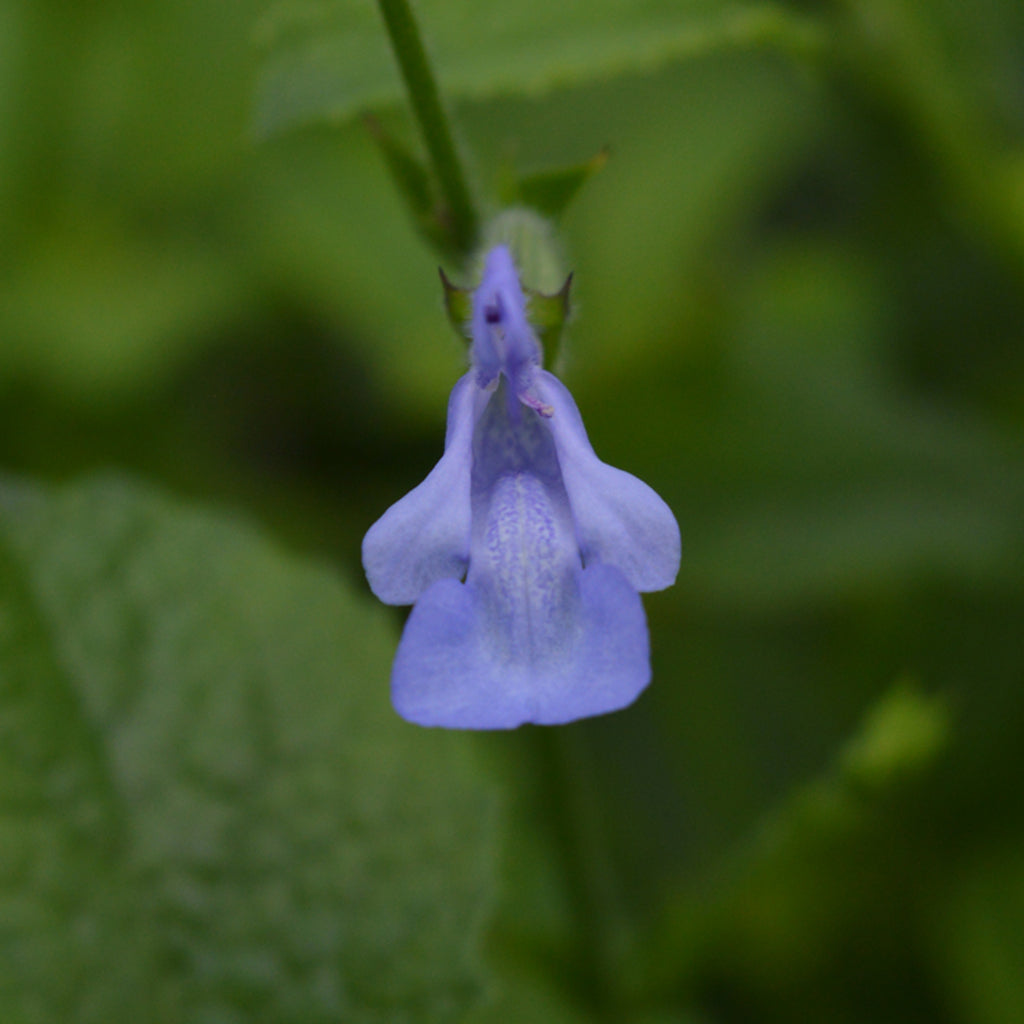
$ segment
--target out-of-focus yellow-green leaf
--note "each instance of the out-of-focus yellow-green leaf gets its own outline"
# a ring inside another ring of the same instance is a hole
[[[942,971],[940,976],[952,1002],[960,1009],[964,1019],[981,1024],[1008,1024],[1024,1015],[1024,950],[1020,941],[1024,930],[1024,849],[1018,842],[1001,849],[987,851],[961,870],[946,903],[936,914],[933,937]]]

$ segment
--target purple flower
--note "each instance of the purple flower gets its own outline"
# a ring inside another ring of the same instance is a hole
[[[384,603],[413,604],[391,673],[393,703],[400,716],[422,725],[477,729],[512,728],[524,723],[559,724],[630,705],[650,680],[648,629],[638,592],[662,589],[673,584],[680,560],[679,528],[668,506],[642,481],[597,460],[572,397],[556,377],[540,368],[540,346],[528,320],[527,303],[509,250],[499,246],[490,252],[472,303],[472,369],[456,383],[450,398],[444,455],[425,480],[383,515],[363,539],[363,561],[371,588]]]

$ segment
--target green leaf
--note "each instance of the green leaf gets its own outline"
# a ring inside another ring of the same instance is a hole
[[[115,211],[81,207],[38,228],[32,246],[23,254],[14,272],[0,283],[0,330],[6,342],[0,363],[0,379],[24,377],[43,381],[75,399],[92,398],[102,403],[129,395],[137,388],[151,387],[200,347],[210,326],[229,320],[232,313],[251,299],[252,290],[236,263],[212,247],[205,249],[177,239],[164,239],[159,245],[137,238],[118,223]]]
[[[426,167],[375,118],[367,114],[363,121],[383,157],[392,180],[403,199],[416,227],[440,256],[457,256],[458,249],[437,194],[437,189]]]
[[[1024,922],[1024,846],[1019,839],[1003,849],[989,850],[961,871],[954,890],[939,914],[937,937],[946,970],[936,973],[950,990],[951,1001],[960,1011],[960,1018],[981,1024],[1000,1024],[1021,1019],[1024,1009],[1024,953],[1020,940]]]
[[[557,293],[547,294],[536,292],[528,292],[530,321],[539,336],[548,365],[556,364],[559,354],[559,346],[564,329],[571,316],[570,290],[572,283],[571,272]]]
[[[52,492],[0,485],[0,999],[0,1019],[12,1022],[313,1022],[455,1021],[475,1002],[481,980],[475,945],[490,889],[490,796],[468,760],[465,736],[408,727],[389,708],[387,674],[395,636],[385,613],[350,594],[333,573],[281,556],[242,523],[185,509],[121,482],[97,482]]]
[[[517,178],[513,178],[509,185],[505,199],[508,204],[520,203],[552,218],[560,218],[585,182],[602,169],[608,161],[609,151],[606,146],[588,160],[570,166],[554,168],[536,172]]]
[[[868,791],[878,791],[901,780],[930,765],[947,743],[950,725],[948,708],[943,700],[926,696],[908,682],[893,688],[871,711],[861,732],[844,750],[840,764],[840,774],[849,785],[861,787]]]
[[[719,863],[711,876],[689,884],[668,916],[674,954],[653,950],[641,969],[664,974],[664,984],[678,984],[680,963],[711,964],[776,997],[789,985],[797,1002],[811,990],[835,953],[886,926],[892,932],[871,948],[871,955],[884,957],[887,941],[894,936],[901,956],[907,955],[906,933],[912,926],[913,884],[924,881],[918,838],[903,828],[910,809],[920,802],[925,785],[948,752],[952,718],[947,700],[900,681],[870,708],[861,727],[840,752],[832,767],[814,780],[794,790],[750,838],[736,849],[731,864]],[[808,1020],[833,1019],[826,1010],[808,1014]],[[888,919],[898,917],[898,928]]]
[[[452,283],[444,272],[443,268],[438,268],[443,291],[445,311],[451,325],[461,339],[466,340],[469,325],[472,315],[472,289],[458,286]]]
[[[585,7],[532,0],[503,6],[500,17],[480,18],[473,0],[426,0],[417,5],[421,23],[443,89],[449,96],[478,98],[506,94],[535,94],[554,87],[604,78],[627,71],[647,70],[671,60],[724,48],[777,46],[802,52],[817,47],[817,34],[809,23],[773,4],[727,2],[723,0],[644,0],[596,0]],[[274,8],[262,24],[261,36],[268,55],[257,99],[256,129],[266,135],[310,121],[347,118],[363,107],[395,103],[401,97],[400,84],[377,11],[369,0],[310,5],[288,0]]]

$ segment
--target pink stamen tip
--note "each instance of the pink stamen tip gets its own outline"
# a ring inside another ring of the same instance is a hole
[[[553,407],[544,403],[537,397],[528,393],[520,393],[517,397],[521,403],[534,410],[541,416],[545,418],[552,418],[554,411]]]

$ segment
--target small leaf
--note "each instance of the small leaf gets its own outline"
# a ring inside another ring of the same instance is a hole
[[[406,203],[417,229],[440,255],[454,256],[459,253],[459,247],[452,235],[435,187],[427,168],[390,134],[376,118],[366,114],[363,119],[364,123],[382,155],[393,180]]]
[[[918,802],[926,776],[946,750],[950,730],[948,703],[939,695],[927,695],[901,681],[879,699],[829,770],[791,793],[737,852],[726,871],[719,866],[712,886],[704,879],[684,892],[667,917],[676,955],[659,963],[660,951],[652,949],[641,969],[674,981],[678,977],[680,961],[724,963],[750,986],[778,992],[779,978],[799,992],[814,984],[836,954],[883,922],[912,928],[909,910],[895,901],[913,899],[907,881],[920,866],[921,854],[911,833],[900,830],[908,808]],[[689,949],[689,956],[680,956],[678,949]],[[876,951],[884,956],[884,943]]]
[[[461,339],[465,341],[468,337],[469,326],[472,315],[472,290],[455,285],[449,279],[442,268],[438,268],[444,294],[445,308],[449,321]]]
[[[105,482],[52,492],[0,486],[0,949],[0,1020],[24,1022],[317,1022],[456,1021],[474,1002],[481,983],[474,950],[489,881],[489,797],[458,735],[409,728],[390,710],[386,678],[395,635],[386,615],[351,594],[332,573],[283,557],[239,522],[190,511],[122,483]]]
[[[516,196],[509,202],[516,201],[552,218],[560,217],[586,181],[601,170],[608,161],[609,151],[606,147],[582,164],[535,173],[520,178],[516,184]]]
[[[824,861],[836,848],[845,846],[853,836],[869,833],[873,818],[884,817],[888,797],[901,795],[933,765],[947,746],[950,728],[948,707],[943,697],[926,695],[904,682],[898,683],[870,709],[860,730],[841,751],[835,769],[797,792],[769,821],[764,831],[749,852],[749,865],[753,873],[771,874],[811,857]]]
[[[959,1019],[985,1024],[1001,1024],[1022,1019],[1024,1012],[1024,949],[1020,941],[1024,920],[1024,849],[1019,840],[1002,849],[988,850],[965,868],[960,869],[954,890],[939,914],[937,936],[946,969],[935,973],[949,991],[950,1003],[957,1008]]]
[[[893,688],[871,711],[861,732],[844,750],[839,766],[842,777],[849,782],[876,790],[883,786],[907,777],[931,765],[937,755],[946,746],[950,726],[948,707],[943,700],[927,696],[910,684],[902,684]]]
[[[554,365],[557,359],[562,333],[571,313],[570,292],[573,276],[570,272],[559,292],[550,295],[528,290],[529,314],[530,322],[538,333],[548,365]]]

